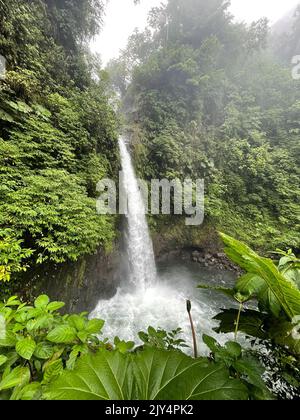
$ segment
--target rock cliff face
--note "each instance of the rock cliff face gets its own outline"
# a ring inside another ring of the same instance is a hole
[[[213,253],[214,254],[222,251],[223,247],[222,243],[216,230],[213,226],[207,224],[197,227],[188,227],[181,221],[178,223],[162,225],[152,234],[155,254],[158,259],[171,251],[172,252],[178,250],[196,251]]]
[[[160,233],[156,232],[153,236],[154,251],[158,262],[162,262],[175,260],[179,260],[196,262],[205,267],[214,267],[220,270],[231,270],[239,273],[241,271],[227,257],[223,251],[223,245],[216,230],[213,226],[206,224],[197,228],[189,228],[179,224],[175,226],[165,226]]]
[[[221,252],[217,252],[207,251],[203,249],[183,248],[184,249],[177,248],[164,253],[159,255],[157,259],[158,262],[176,261],[191,262],[197,263],[203,267],[213,267],[218,270],[231,271],[241,275],[241,269],[233,264],[228,258],[225,253]]]
[[[67,304],[63,311],[72,312],[91,311],[95,307],[100,297],[107,298],[112,297],[115,293],[123,275],[120,262],[122,258],[121,253],[117,250],[107,255],[103,250],[99,250],[96,254],[84,257],[75,263],[70,263],[54,266],[53,265],[32,271],[31,269],[26,274],[25,284],[27,278],[26,290],[22,290],[23,294],[36,296],[43,293],[47,294],[53,300],[58,300],[63,301]]]

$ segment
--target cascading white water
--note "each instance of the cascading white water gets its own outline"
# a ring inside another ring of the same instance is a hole
[[[145,214],[145,208],[142,194],[139,188],[139,186],[132,163],[130,155],[128,151],[124,140],[120,137],[119,144],[123,175],[123,187],[128,199],[128,209],[127,216],[128,226],[126,238],[127,246],[127,253],[129,262],[130,272],[129,280],[134,283],[136,287],[143,289],[154,284],[156,279],[156,269],[152,241],[149,232]]]
[[[114,297],[109,300],[100,300],[90,316],[92,318],[100,318],[105,320],[104,335],[111,340],[116,336],[126,340],[138,342],[138,332],[147,330],[148,326],[164,329],[170,331],[179,327],[183,329],[183,334],[182,338],[191,344],[191,334],[189,321],[186,309],[186,298],[193,301],[193,312],[196,329],[198,336],[198,347],[203,354],[207,349],[201,338],[203,333],[215,336],[213,329],[217,323],[211,319],[216,315],[223,304],[222,300],[215,301],[204,292],[196,291],[197,283],[196,276],[183,266],[172,267],[164,276],[157,277],[153,248],[144,211],[144,204],[129,152],[123,139],[119,139],[119,144],[122,163],[124,188],[128,196],[127,233],[127,254],[130,268],[129,279],[123,282]],[[213,273],[211,278],[209,273],[209,282],[214,282]],[[202,274],[201,279],[198,283],[203,283]],[[220,334],[217,338],[220,342]]]

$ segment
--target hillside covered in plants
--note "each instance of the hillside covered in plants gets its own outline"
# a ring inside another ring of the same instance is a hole
[[[291,59],[298,53],[297,46],[299,39],[299,15],[295,14],[290,23],[292,31],[275,37],[265,18],[249,25],[237,23],[229,10],[229,2],[221,0],[170,0],[166,4],[152,10],[148,20],[148,28],[143,32],[135,32],[129,40],[128,45],[119,58],[109,64],[113,84],[123,97],[123,111],[127,114],[140,172],[147,179],[157,178],[204,179],[206,186],[205,214],[207,226],[225,231],[246,241],[257,248],[268,250],[278,247],[292,247],[299,250],[299,116],[300,93],[299,81],[292,78]],[[174,231],[174,218],[170,223],[170,230]],[[164,219],[158,228],[166,224]],[[183,238],[179,232],[179,242]]]
[[[5,79],[1,81],[0,109],[0,172],[1,180],[0,221],[1,248],[0,265],[6,265],[7,271],[0,274],[7,281],[11,271],[18,270],[20,258],[30,256],[33,264],[51,261],[59,263],[69,260],[75,260],[81,255],[94,252],[98,246],[111,247],[115,232],[114,220],[110,218],[99,218],[95,213],[96,182],[103,177],[114,177],[117,170],[117,119],[110,103],[110,93],[106,75],[96,57],[89,54],[87,41],[100,30],[103,13],[103,2],[75,1],[10,1],[0,2],[0,52],[7,62]]]

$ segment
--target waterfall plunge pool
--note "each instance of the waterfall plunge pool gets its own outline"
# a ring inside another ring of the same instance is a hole
[[[106,320],[102,338],[107,337],[111,340],[116,336],[123,340],[132,341],[139,345],[138,331],[146,331],[149,326],[170,331],[181,327],[183,334],[179,337],[184,339],[189,347],[186,353],[192,353],[192,344],[191,329],[186,308],[186,299],[192,300],[192,313],[198,340],[199,354],[208,354],[208,349],[202,341],[202,335],[207,334],[215,337],[221,344],[233,338],[233,334],[216,334],[212,329],[219,324],[211,318],[219,313],[221,308],[229,308],[235,306],[234,302],[222,294],[213,291],[197,289],[197,285],[202,284],[229,287],[235,283],[235,276],[233,272],[202,267],[198,263],[169,261],[158,265],[158,274],[157,282],[145,288],[132,286],[127,283],[120,286],[115,296],[108,300],[99,300],[96,308],[91,314],[91,318],[100,318]]]

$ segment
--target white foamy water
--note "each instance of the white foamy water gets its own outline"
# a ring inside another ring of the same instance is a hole
[[[148,326],[164,329],[170,331],[179,327],[183,329],[183,334],[179,337],[184,339],[190,347],[187,352],[192,354],[192,342],[191,329],[186,308],[186,299],[192,300],[192,314],[197,335],[199,354],[207,354],[208,350],[202,341],[202,335],[207,334],[215,337],[221,344],[233,338],[233,334],[216,334],[212,329],[219,324],[211,319],[219,312],[220,308],[229,305],[229,300],[225,296],[196,289],[201,280],[206,282],[211,280],[214,285],[220,281],[221,274],[215,277],[213,273],[205,272],[205,281],[201,275],[201,269],[199,265],[199,275],[195,276],[196,267],[191,268],[187,265],[175,265],[170,263],[158,279],[156,284],[145,289],[130,289],[125,285],[119,289],[116,295],[111,300],[100,300],[91,317],[96,317],[106,320],[102,338],[107,337],[111,340],[116,336],[128,341],[139,343],[138,332],[147,330]]]

